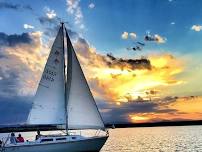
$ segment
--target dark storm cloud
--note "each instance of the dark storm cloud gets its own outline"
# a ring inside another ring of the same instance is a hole
[[[0,125],[13,125],[25,123],[27,119],[29,112],[29,111],[31,107],[31,102],[29,102],[33,99],[30,97],[21,97],[15,96],[17,97],[7,98],[1,97],[0,100],[0,109],[1,113],[0,118]]]
[[[146,69],[150,70],[151,69],[151,65],[150,60],[146,59],[142,58],[144,59],[128,59],[118,58],[114,57],[111,53],[109,54],[107,54],[107,56],[110,60],[107,62],[110,67],[117,66],[118,66],[124,69],[125,66],[126,68],[126,65],[129,65],[131,70],[140,69]]]
[[[105,108],[110,109],[112,109],[107,112],[104,112],[103,115],[104,119],[106,123],[112,122],[116,123],[120,123],[129,122],[129,114],[133,113],[147,113],[156,111],[158,109],[156,109],[158,105],[155,103],[147,102],[143,103],[131,102],[127,102],[129,103],[125,103],[120,106],[115,105],[107,107]]]
[[[31,6],[28,5],[16,4],[5,2],[0,2],[0,9],[5,9],[20,10],[31,10],[32,11],[33,10]]]
[[[129,122],[128,117],[129,114],[134,113],[146,113],[153,112],[157,110],[158,104],[154,103],[148,102],[141,103],[133,102],[124,103],[119,106],[105,102],[100,102],[98,105],[98,106],[101,110],[102,114],[103,117],[106,123],[118,123]],[[106,109],[106,112],[102,112],[103,111],[105,111]]]
[[[17,35],[19,34],[15,34],[7,35],[6,33],[0,32],[0,47],[3,46],[8,46],[12,47],[17,45],[21,43],[29,43],[29,45],[32,41],[32,40],[29,34],[28,33],[24,33]]]
[[[106,123],[126,123],[130,122],[129,117],[130,114],[141,113],[172,113],[177,111],[174,109],[161,109],[161,103],[147,102],[131,102],[123,103],[119,106],[116,105],[112,103],[100,101],[98,101],[98,107],[99,107],[105,122]]]

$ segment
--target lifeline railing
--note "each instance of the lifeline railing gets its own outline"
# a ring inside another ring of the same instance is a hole
[[[5,146],[10,138],[9,134],[5,141],[3,140],[6,138],[2,138],[2,143],[0,147],[0,152],[4,152],[5,150]]]

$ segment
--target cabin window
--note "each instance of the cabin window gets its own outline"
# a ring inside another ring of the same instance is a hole
[[[72,137],[72,139],[76,139],[76,137]]]
[[[53,141],[53,139],[42,139],[41,142],[48,142]]]
[[[65,140],[67,139],[65,138],[57,138],[56,141]]]

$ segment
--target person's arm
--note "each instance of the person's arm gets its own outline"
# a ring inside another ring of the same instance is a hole
[[[19,141],[15,136],[15,140],[17,144]]]

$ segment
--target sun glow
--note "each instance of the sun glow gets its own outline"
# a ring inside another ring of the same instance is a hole
[[[133,115],[129,115],[130,118],[133,123],[141,123],[146,122],[150,119],[149,118],[145,116]]]
[[[163,55],[159,56],[151,56],[150,59],[152,65],[152,69],[132,69],[134,70],[128,69],[127,64],[125,69],[122,65],[122,67],[105,67],[107,66],[93,67],[91,69],[91,73],[89,70],[87,74],[92,75],[94,76],[88,76],[91,78],[95,78],[98,83],[97,87],[102,88],[104,91],[104,97],[113,101],[124,102],[135,100],[139,97],[146,98],[148,98],[148,94],[144,93],[148,90],[154,90],[158,87],[163,86],[177,85],[183,83],[183,81],[175,79],[175,75],[176,75],[181,72],[182,72],[183,68],[180,61],[176,60],[173,56],[169,55]],[[172,61],[172,65],[170,64]]]

